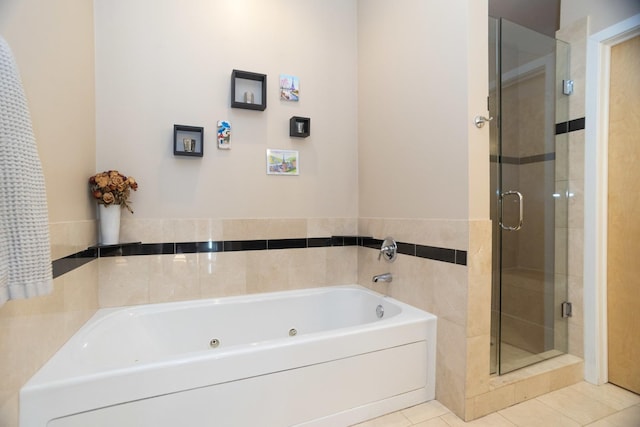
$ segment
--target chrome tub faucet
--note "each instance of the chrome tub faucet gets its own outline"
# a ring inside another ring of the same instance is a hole
[[[393,278],[391,273],[383,273],[385,274],[375,275],[373,276],[372,281],[375,283],[381,282],[385,282],[389,283],[392,282]]]

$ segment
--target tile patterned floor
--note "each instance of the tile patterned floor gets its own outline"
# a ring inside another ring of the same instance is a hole
[[[510,427],[575,427],[581,426],[598,427],[640,427],[640,396],[610,384],[597,386],[584,382],[576,384],[510,407],[471,422],[465,423],[436,400],[383,416],[357,425],[356,427]]]

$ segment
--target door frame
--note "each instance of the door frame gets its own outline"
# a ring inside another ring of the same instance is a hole
[[[585,97],[586,124],[585,128],[584,249],[584,265],[583,269],[584,287],[584,348],[585,380],[594,384],[602,384],[608,381],[607,322],[607,235],[608,153],[610,55],[612,47],[640,34],[640,13],[587,37]]]

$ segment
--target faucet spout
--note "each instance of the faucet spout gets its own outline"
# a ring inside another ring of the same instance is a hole
[[[386,273],[382,274],[373,276],[372,281],[375,283],[381,282],[385,282],[389,283],[392,282],[393,278],[391,273]]]

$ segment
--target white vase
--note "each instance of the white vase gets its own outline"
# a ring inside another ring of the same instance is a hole
[[[120,227],[121,209],[121,205],[107,205],[99,204],[100,239],[99,240],[101,245],[113,245],[119,243],[119,235]]]

